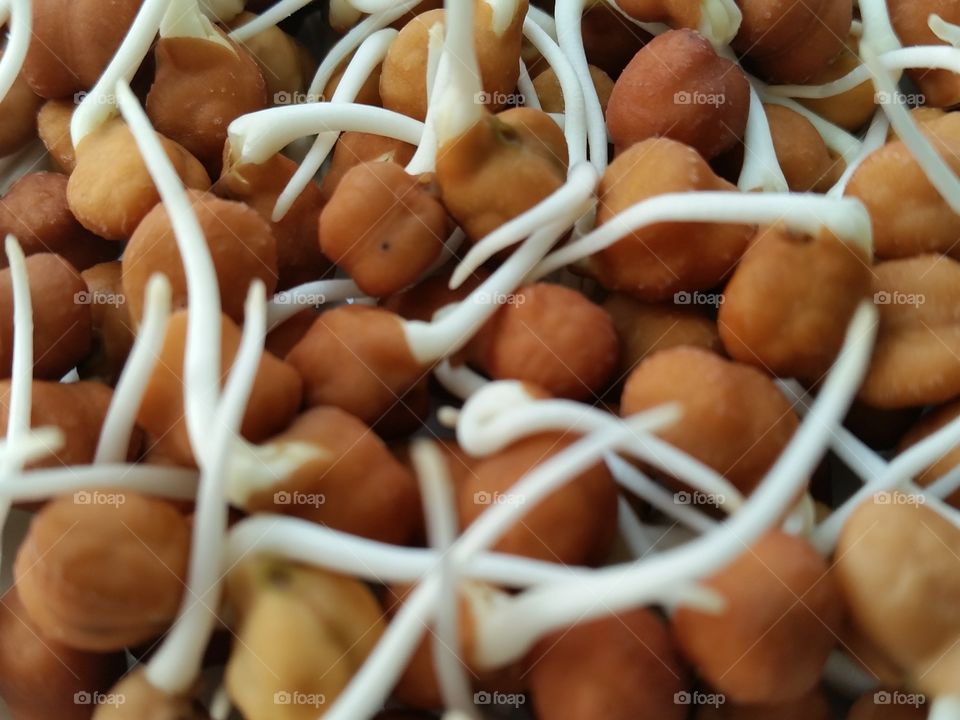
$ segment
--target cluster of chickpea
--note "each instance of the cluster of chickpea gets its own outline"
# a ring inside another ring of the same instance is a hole
[[[0,6],[10,37],[0,61],[0,152],[5,173],[0,229],[7,239],[0,286],[0,529],[11,507],[30,513],[29,528],[11,556],[15,581],[0,601],[0,694],[13,720],[332,720],[527,717],[543,720],[960,718],[960,120],[960,5],[952,0],[246,0],[9,0]]]

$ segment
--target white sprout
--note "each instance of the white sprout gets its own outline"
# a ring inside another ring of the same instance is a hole
[[[475,372],[466,365],[453,366],[448,359],[443,359],[434,370],[434,375],[440,383],[448,392],[461,399],[466,399],[484,387],[488,383],[487,379]]]
[[[931,14],[928,19],[928,26],[935,35],[946,43],[954,47],[960,46],[960,26],[946,21],[939,14]]]
[[[22,68],[31,39],[32,29],[32,5],[31,0],[8,0],[4,3],[4,7],[13,17],[9,20],[10,30],[9,37],[0,62],[0,102],[4,99],[16,80]]]
[[[843,195],[850,180],[869,155],[880,148],[886,143],[889,132],[890,125],[885,114],[881,111],[877,111],[867,131],[864,136],[860,151],[857,156],[849,160],[843,174],[837,182],[826,194],[831,197],[839,197]]]
[[[446,32],[443,52],[449,59],[444,65],[447,70],[446,83],[437,83],[442,91],[431,101],[436,108],[434,123],[438,146],[442,147],[467,131],[483,118],[484,113],[483,106],[475,101],[483,91],[481,83],[474,34],[474,2],[447,0],[445,7]]]
[[[208,16],[204,14],[199,0],[169,0],[168,9],[161,20],[159,28],[159,34],[161,38],[195,38],[215,43],[229,50],[232,54],[236,55],[236,49],[216,28]]]
[[[698,31],[714,45],[720,47],[726,46],[737,36],[742,20],[742,13],[734,0],[700,0],[701,14],[701,19]]]
[[[518,79],[518,90],[520,95],[523,100],[523,105],[530,108],[538,110],[542,110],[542,106],[526,64],[521,58],[520,63],[520,67]]]
[[[363,297],[364,293],[360,289],[351,279],[334,279],[308,282],[276,294],[267,306],[268,330],[274,329],[304,309],[318,305]]]
[[[745,150],[743,163],[737,187],[744,192],[760,190],[770,192],[788,192],[789,188],[776,154],[766,113],[762,101],[753,84],[750,84],[750,103],[744,141]]]
[[[271,28],[310,3],[313,0],[279,0],[261,14],[233,30],[229,35],[236,43],[244,43],[262,32]]]
[[[425,127],[420,144],[405,169],[408,174],[413,175],[435,171],[438,146],[438,141],[435,128],[437,109],[437,102],[446,84],[450,82],[450,72],[449,63],[453,61],[450,55],[444,53],[444,40],[445,24],[440,22],[430,26],[428,33],[428,52],[426,81],[427,103],[427,111],[424,123]]]
[[[197,481],[197,471],[182,468],[143,464],[105,464],[32,470],[22,476],[25,482],[0,480],[0,494],[16,502],[33,502],[44,501],[56,496],[102,488],[121,488],[175,500],[192,500],[196,497]],[[36,429],[33,434],[37,436],[33,445],[36,456],[46,455],[49,447],[42,445],[58,435],[45,429],[43,433]]]

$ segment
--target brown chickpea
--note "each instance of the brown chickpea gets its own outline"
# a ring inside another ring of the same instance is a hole
[[[92,88],[118,49],[140,7],[142,0],[118,0],[110,4],[107,12],[99,0],[36,0],[32,5],[32,37],[23,67],[22,73],[34,92],[44,98],[65,98],[77,92]]]
[[[401,317],[388,311],[363,305],[346,305],[323,312],[300,342],[286,355],[286,361],[299,372],[304,382],[306,406],[332,405],[347,411],[369,425],[374,425],[395,406],[405,402],[405,396],[426,384],[428,372],[410,353]]]
[[[565,105],[561,86],[558,78],[554,70],[549,67],[533,79],[533,84],[541,104],[541,109],[548,113],[564,113]],[[592,81],[600,103],[601,108],[605,113],[614,85],[613,80],[602,70],[590,64],[589,69]]]
[[[320,187],[322,196],[325,202],[329,201],[343,176],[352,168],[362,163],[374,161],[390,161],[405,167],[412,158],[416,150],[415,146],[394,139],[371,134],[351,132],[341,134],[335,147],[329,168],[324,176]]]
[[[34,93],[21,73],[16,78],[6,95],[0,102],[0,156],[6,156],[16,152],[37,136],[37,114],[44,100]]]
[[[436,175],[444,205],[472,241],[478,240],[529,209],[562,186],[565,180],[568,157],[564,136],[558,125],[545,113],[529,108],[515,108],[496,115],[487,115],[461,135],[441,147],[437,159]]]
[[[324,254],[351,276],[364,293],[377,297],[392,294],[415,282],[440,256],[446,236],[447,214],[440,202],[431,175],[412,176],[406,173],[401,165],[390,162],[369,162],[352,167],[343,177],[329,202],[322,210],[319,220],[320,246]]]
[[[871,217],[876,255],[881,258],[902,258],[929,252],[960,253],[957,241],[960,236],[960,218],[940,195],[904,143],[899,140],[893,140],[869,155],[852,175],[844,194],[863,201]],[[952,117],[930,121],[923,126],[924,133],[933,143],[940,155],[955,172],[960,170],[960,128]]]
[[[285,357],[289,352],[306,334],[319,315],[318,311],[313,308],[308,308],[299,312],[268,332],[265,342],[265,347],[267,351],[278,357]]]
[[[513,526],[494,546],[496,551],[573,565],[596,564],[602,562],[611,548],[615,532],[617,507],[617,488],[605,466],[601,463],[581,474],[544,499],[525,515],[523,522]],[[510,492],[514,484],[535,467],[573,443],[576,438],[550,432],[525,438],[496,453],[478,461],[457,489],[460,524],[466,528],[492,504],[502,499],[511,500]],[[522,503],[523,498],[511,498]]]
[[[146,674],[145,667],[141,665],[129,672],[111,689],[110,694],[123,698],[123,702],[103,703],[96,707],[92,720],[209,720],[209,716],[200,704],[188,696],[171,696],[151,684]]]
[[[635,19],[645,23],[661,23],[676,27],[691,29],[696,29],[701,23],[702,10],[701,3],[694,3],[687,0],[623,0],[620,6],[626,13]]]
[[[745,132],[750,100],[749,82],[737,65],[719,56],[705,38],[692,30],[673,30],[660,35],[639,51],[617,80],[612,92],[606,114],[608,129],[619,154],[647,138],[663,136],[688,144],[709,160],[729,149],[741,140]]]
[[[276,242],[269,224],[256,212],[244,203],[224,200],[204,192],[188,191],[188,196],[207,244],[219,282],[220,296],[223,312],[237,323],[242,322],[244,305],[251,283],[258,279],[265,284],[267,298],[273,294],[277,283],[277,257]],[[187,307],[187,283],[176,237],[166,207],[162,203],[156,205],[142,220],[130,238],[122,258],[123,285],[131,318],[138,324],[142,316],[147,284],[154,273],[161,272],[170,280],[173,308]]]
[[[946,45],[929,27],[928,20],[932,14],[938,15],[946,22],[955,24],[960,23],[960,7],[948,0],[889,0],[887,6],[891,22],[896,35],[905,46],[926,45]],[[923,96],[925,105],[945,108],[960,104],[960,76],[947,70],[916,69],[906,71]]]
[[[183,369],[188,319],[186,310],[171,315],[158,362],[146,387],[137,419],[138,423],[152,438],[154,451],[178,464],[192,467],[195,463],[184,416],[183,395]],[[281,360],[265,352],[262,356],[241,427],[242,436],[253,443],[262,442],[286,428],[293,419],[301,404],[302,383],[296,371]],[[228,317],[221,316],[221,377],[226,376],[239,348],[241,331]]]
[[[581,21],[581,32],[586,56],[590,64],[597,66],[612,78],[617,78],[635,55],[652,37],[638,26],[623,18],[621,13],[607,2],[586,2]]]
[[[317,279],[329,271],[330,263],[320,250],[318,231],[318,219],[325,202],[319,187],[311,181],[293,203],[284,218],[278,222],[272,222],[272,213],[278,197],[297,170],[296,163],[282,155],[276,154],[262,164],[247,163],[229,167],[225,164],[224,171],[212,190],[219,197],[246,203],[269,223],[276,241],[278,273],[277,290],[282,290]]]
[[[960,401],[954,401],[934,409],[920,418],[902,439],[899,445],[900,452],[907,449],[929,436],[960,416]],[[960,463],[960,448],[954,448],[941,457],[915,478],[915,483],[922,487],[927,487],[945,475]],[[949,496],[944,499],[955,507],[960,508],[960,490],[956,490]]]
[[[874,301],[879,311],[879,328],[870,367],[859,394],[860,400],[874,408],[893,409],[944,403],[960,395],[960,367],[955,360],[960,348],[960,327],[957,323],[954,309],[960,274],[960,263],[948,257],[932,255],[922,255],[911,258],[881,262],[873,267],[873,285]]]
[[[514,379],[538,385],[552,395],[579,400],[595,398],[606,387],[616,368],[619,351],[619,343],[612,319],[603,309],[578,292],[561,285],[546,283],[538,283],[519,288],[484,326],[471,342],[468,352],[472,361],[494,379]]]
[[[691,346],[720,353],[722,348],[716,323],[705,315],[692,308],[667,304],[649,304],[640,302],[627,295],[614,293],[603,303],[603,307],[612,318],[620,344],[619,376],[625,376],[642,360],[657,352],[680,346]]]
[[[631,720],[650,717],[660,720],[684,720],[689,707],[676,702],[676,696],[689,688],[689,680],[665,623],[652,611],[642,608],[578,624],[543,637],[528,655],[532,700],[538,720],[588,720],[599,717],[609,720]]]
[[[211,40],[193,37],[160,37],[155,50],[156,74],[146,99],[146,112],[157,131],[181,145],[205,165],[212,178],[220,174],[228,124],[241,115],[268,107],[266,83],[258,65],[246,50],[230,40],[229,48]]]
[[[81,273],[91,300],[90,307],[93,337],[93,348],[79,368],[82,377],[95,378],[112,385],[119,378],[135,338],[135,324],[130,315],[122,285],[122,266],[119,260],[93,266]]]
[[[731,564],[704,582],[705,586],[725,598],[726,607],[720,614],[712,614],[684,607],[679,608],[671,620],[674,635],[683,653],[693,664],[702,678],[734,702],[774,704],[798,700],[811,691],[819,681],[829,654],[837,642],[835,634],[842,620],[842,600],[825,561],[806,540],[780,531],[772,531],[765,535]]]
[[[33,334],[33,372],[35,378],[57,380],[78,365],[91,349],[91,307],[84,302],[87,287],[79,273],[64,259],[55,254],[41,253],[26,258],[34,325]],[[0,270],[0,378],[9,378],[12,366],[14,330],[13,326],[14,310],[12,280],[10,268]]]
[[[828,371],[842,346],[850,319],[860,303],[869,297],[871,282],[870,260],[861,248],[840,240],[827,229],[814,236],[801,236],[791,233],[781,226],[761,228],[726,287],[718,318],[719,334],[731,358],[781,377],[792,377],[815,384]]]
[[[49,100],[43,104],[37,115],[38,134],[53,161],[62,172],[69,174],[73,171],[76,163],[75,153],[70,133],[70,125],[76,105],[72,101],[60,100]]]
[[[845,168],[845,162],[831,154],[823,139],[811,122],[798,112],[779,105],[765,104],[764,109],[768,122],[777,159],[787,181],[789,189],[794,192],[826,192],[839,180]]]
[[[699,707],[694,720],[830,720],[834,718],[830,704],[822,691],[817,689],[797,700],[774,705],[739,704],[726,702],[718,706],[704,705]]]
[[[869,122],[875,111],[875,91],[871,82],[867,80],[849,91],[832,97],[813,99],[803,99],[799,102],[825,119],[851,132],[856,132]],[[808,82],[813,85],[825,84],[842,78],[862,63],[857,53],[859,40],[851,35],[847,40],[838,57],[827,67],[812,76]]]
[[[267,96],[270,104],[279,104],[280,99],[305,92],[308,87],[316,69],[316,64],[307,48],[294,38],[275,25],[242,42],[242,46],[259,67],[266,84]],[[243,12],[229,23],[229,27],[234,28],[239,27],[256,18],[255,13]]]
[[[30,255],[46,252],[58,254],[77,269],[82,270],[117,257],[119,249],[115,243],[98,238],[77,222],[69,208],[67,200],[68,179],[66,175],[52,172],[35,172],[24,175],[14,183],[0,201],[0,235],[12,234],[17,237],[25,254]],[[0,261],[0,267],[6,267],[7,261],[5,255]]]
[[[886,655],[906,671],[908,684],[931,696],[957,694],[960,653],[956,642],[960,632],[956,611],[958,555],[960,535],[955,525],[935,511],[900,493],[882,493],[861,504],[847,520],[838,541],[835,557],[836,575],[855,626]]]
[[[765,80],[776,83],[803,83],[824,70],[839,56],[850,31],[853,17],[853,0],[814,0],[804,3],[796,3],[791,0],[739,0],[737,4],[743,14],[739,32],[730,46],[743,57],[744,63]]]
[[[790,404],[766,375],[751,367],[726,360],[713,353],[695,347],[677,347],[655,353],[640,363],[627,379],[621,400],[621,415],[628,416],[668,402],[679,402],[682,406],[682,419],[657,434],[666,441],[694,457],[724,476],[743,493],[751,492],[776,460],[800,423]]]
[[[911,694],[901,691],[880,690],[876,692],[869,692],[863,695],[854,703],[847,716],[847,720],[923,720],[928,717],[928,709],[921,703],[914,704],[898,703],[878,703],[876,698],[884,693],[889,697],[892,692],[902,692],[905,696]]]
[[[69,181],[67,195],[70,208],[79,222],[98,236],[111,240],[126,240],[131,236],[139,223],[161,199],[143,160],[133,135],[122,120],[114,119],[106,123],[82,140],[76,150],[76,164]],[[210,186],[210,180],[201,163],[179,144],[168,138],[160,137],[160,142],[183,183],[190,189],[207,190]]]
[[[636,231],[587,259],[585,270],[606,288],[628,293],[644,301],[655,302],[673,299],[678,292],[708,289],[715,286],[735,267],[754,233],[753,226],[703,223],[660,223]],[[634,204],[660,194],[699,190],[736,191],[734,186],[718,177],[695,150],[674,140],[659,138],[640,142],[618,156],[607,169],[600,183],[596,226],[604,224]]]
[[[87,465],[93,462],[100,434],[113,394],[111,388],[98,382],[87,381],[70,383],[34,381],[32,385],[31,410],[31,428],[56,427],[63,431],[64,444],[48,457],[30,464],[29,468],[48,467],[56,468],[75,465]],[[10,381],[0,381],[0,437],[6,437],[10,395]],[[128,456],[130,460],[136,458],[142,437],[136,432],[131,440]]]
[[[410,471],[395,458],[380,438],[365,424],[339,408],[315,407],[300,415],[289,428],[269,441],[270,445],[281,449],[294,443],[315,446],[320,452],[317,458],[305,462],[271,486],[253,494],[246,503],[247,511],[289,514],[320,523],[341,531],[387,543],[404,544],[411,540],[419,524],[419,496],[416,482]],[[295,493],[322,496],[324,502],[302,505],[278,502],[278,494],[289,496]]]
[[[399,293],[383,299],[381,304],[383,308],[409,320],[430,321],[438,310],[446,306],[464,300],[485,280],[489,277],[489,273],[482,268],[474,272],[456,289],[452,289],[448,286],[453,268],[447,267],[443,271],[429,277]]]
[[[318,717],[334,701],[375,646],[384,630],[381,608],[369,588],[357,580],[275,558],[261,556],[245,562],[231,572],[227,580],[228,598],[239,617],[238,639],[227,663],[225,684],[231,698],[246,720],[305,720]],[[293,693],[316,697],[317,703],[277,704],[275,695]]]
[[[150,640],[164,631],[179,610],[188,565],[190,528],[186,518],[167,502],[126,491],[112,493],[113,504],[84,502],[82,493],[52,500],[33,517],[28,534],[18,550],[14,570],[19,594],[30,617],[44,635],[79,650],[112,651]]]
[[[438,9],[418,14],[406,24],[392,44],[383,63],[380,81],[380,94],[384,107],[420,120],[425,120],[427,105],[426,73],[430,27],[444,20],[444,10]],[[489,107],[494,113],[504,107],[506,97],[515,91],[519,74],[519,63],[522,35],[522,25],[527,9],[527,0],[518,0],[516,9],[508,27],[499,35],[494,29],[493,8],[487,2],[475,1],[475,24],[474,36],[478,65]]]
[[[92,709],[91,705],[78,704],[77,698],[107,691],[113,683],[126,669],[125,659],[121,653],[105,654],[93,653],[76,650],[49,638],[43,638],[28,616],[14,585],[0,600],[0,637],[4,638],[0,646],[0,693],[12,720],[89,720]]]

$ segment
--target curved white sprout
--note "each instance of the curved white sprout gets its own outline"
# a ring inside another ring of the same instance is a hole
[[[483,105],[476,101],[483,91],[475,45],[474,28],[475,7],[473,2],[448,0],[444,3],[446,31],[443,54],[449,58],[443,65],[447,71],[444,83],[438,83],[438,95],[430,100],[435,107],[434,125],[438,147],[442,148],[447,143],[462,135],[483,118]]]
[[[363,293],[351,279],[333,279],[308,282],[276,294],[268,305],[268,329],[272,330],[304,309],[323,304],[365,297]]]
[[[871,154],[885,144],[889,133],[890,125],[886,115],[881,111],[877,111],[865,135],[858,155],[847,162],[847,166],[837,183],[825,194],[831,197],[839,197],[843,195],[851,179],[856,171]]]
[[[720,47],[726,46],[737,36],[742,20],[742,13],[734,0],[700,0],[701,14],[701,19],[698,31],[714,45]]]
[[[877,53],[882,53],[899,48],[901,44],[893,28],[886,0],[858,0],[863,30],[861,36],[862,42],[871,45]]]
[[[168,8],[160,22],[159,31],[160,38],[194,38],[216,43],[236,55],[236,49],[216,28],[199,0],[168,0]]]
[[[119,463],[126,459],[130,440],[143,397],[163,346],[171,307],[171,290],[169,282],[163,274],[151,275],[146,288],[142,322],[115,389],[104,421],[94,459],[94,464]]]
[[[939,14],[931,14],[928,19],[928,26],[935,35],[946,43],[954,47],[960,46],[960,26],[946,21]]]
[[[32,27],[32,5],[31,0],[8,0],[3,5],[12,15],[9,21],[10,29],[9,37],[0,60],[0,102],[4,99],[16,80],[22,68],[31,39]]]
[[[438,139],[436,133],[436,115],[438,111],[438,100],[446,84],[450,82],[450,72],[449,63],[455,61],[444,50],[444,39],[445,25],[441,21],[430,26],[428,33],[428,52],[426,81],[427,111],[424,123],[425,127],[420,144],[405,169],[408,174],[413,175],[435,171],[438,148]]]
[[[763,100],[769,103],[783,106],[801,115],[811,123],[820,135],[828,148],[846,160],[852,159],[860,152],[861,142],[855,137],[842,128],[826,120],[799,103],[791,99],[769,95],[761,88],[759,92]]]
[[[443,359],[434,370],[434,375],[440,383],[448,392],[461,399],[466,399],[489,383],[486,379],[465,365],[453,366],[448,359]],[[440,419],[442,423],[444,418],[442,413]]]
[[[239,43],[244,43],[260,33],[271,28],[310,3],[314,0],[279,0],[261,14],[233,30],[229,35],[233,40]]]
[[[518,80],[518,90],[520,95],[523,100],[523,105],[533,109],[542,110],[542,106],[526,64],[521,58]]]
[[[750,192],[758,190],[769,192],[788,192],[789,188],[776,154],[766,113],[762,101],[753,84],[750,84],[750,103],[744,141],[745,149],[743,163],[737,187],[744,192]]]
[[[121,488],[176,500],[193,500],[196,494],[197,482],[197,471],[180,468],[140,464],[105,464],[52,469],[32,470],[13,480],[0,481],[0,494],[16,502],[35,502],[47,500],[54,496],[103,488]],[[37,456],[46,455],[49,448],[44,445],[61,434],[48,429],[34,430],[31,436],[37,436],[33,443],[34,451]]]

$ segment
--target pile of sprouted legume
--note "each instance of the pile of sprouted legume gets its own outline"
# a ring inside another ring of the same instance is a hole
[[[960,5],[952,0],[331,0],[0,0],[8,37],[0,62],[1,231],[6,243],[0,286],[0,519],[15,509],[32,513],[19,546],[6,548],[15,578],[0,603],[0,694],[14,720],[312,720],[521,717],[549,720],[727,719],[960,718],[960,112]]]

